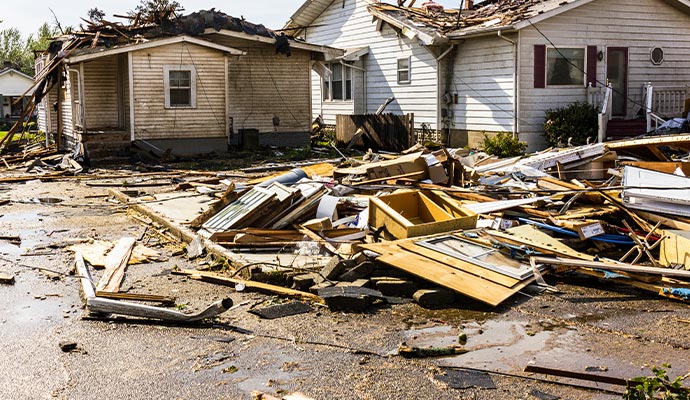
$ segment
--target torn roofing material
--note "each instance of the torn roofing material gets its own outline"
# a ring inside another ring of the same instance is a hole
[[[403,7],[380,3],[369,6],[369,13],[401,28],[405,25],[412,25],[418,30],[427,34],[441,33],[449,38],[470,35],[498,29],[520,29],[519,23],[529,20],[538,16],[546,17],[560,9],[564,10],[579,3],[586,4],[587,0],[489,0],[476,5],[469,10],[445,9],[441,11],[423,8]]]

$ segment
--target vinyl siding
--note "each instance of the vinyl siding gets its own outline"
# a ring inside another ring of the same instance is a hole
[[[646,81],[658,86],[682,86],[690,83],[690,43],[687,39],[690,35],[690,16],[660,0],[653,0],[642,2],[631,0],[596,0],[582,6],[536,24],[540,31],[559,47],[575,47],[596,46],[606,55],[606,47],[627,47],[629,52],[628,98],[627,109],[628,117],[632,117],[642,99],[642,86]],[[549,45],[548,41],[533,27],[528,27],[520,31],[520,138],[530,143],[530,150],[544,147],[542,135],[545,110],[564,106],[575,101],[586,102],[586,91],[585,87],[571,88],[555,88],[533,89],[533,49],[536,44]],[[663,48],[665,55],[664,61],[659,67],[652,64],[649,57],[651,49],[658,46]],[[605,82],[606,59],[597,63],[597,81]]]
[[[489,36],[466,41],[459,45],[453,65],[453,70],[449,89],[450,93],[458,95],[458,103],[451,106],[454,116],[455,129],[475,131],[513,131],[513,111],[514,96],[513,73],[514,69],[513,58],[513,45],[496,36]]]
[[[376,24],[366,9],[372,0],[347,0],[333,2],[303,33],[307,42],[341,48],[353,48],[369,46],[369,54],[363,57],[363,66],[366,70],[366,105],[359,104],[361,93],[354,93],[355,102],[352,106],[325,102],[320,105],[320,96],[312,96],[314,111],[320,108],[326,123],[334,123],[336,113],[350,113],[362,110],[372,114],[389,97],[394,96],[396,100],[387,107],[386,111],[398,114],[407,113],[415,113],[415,124],[427,123],[436,129],[438,92],[437,85],[437,63],[433,55],[426,49],[420,46],[417,40],[411,41],[404,36],[400,36],[386,23],[381,31],[376,31]],[[411,84],[401,84],[397,83],[397,59],[411,57]],[[318,87],[322,83],[313,76],[312,87]]]
[[[135,139],[209,138],[226,136],[225,119],[225,58],[223,52],[188,43],[179,43],[132,52],[132,65],[134,80],[134,107]],[[164,65],[194,65],[196,69],[196,108],[165,108],[164,84],[163,69]]]

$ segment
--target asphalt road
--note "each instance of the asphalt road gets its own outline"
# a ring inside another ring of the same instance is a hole
[[[318,306],[306,314],[265,321],[247,311],[249,307],[279,302],[275,297],[242,292],[169,274],[172,267],[195,268],[197,263],[173,256],[170,246],[159,249],[169,260],[129,266],[123,288],[128,291],[174,296],[183,311],[195,311],[225,296],[248,304],[222,315],[214,323],[185,327],[121,319],[106,321],[84,319],[78,279],[70,275],[74,256],[61,245],[77,239],[116,240],[125,235],[141,236],[145,226],[128,216],[125,208],[102,197],[87,197],[105,193],[104,188],[93,188],[71,181],[52,183],[34,181],[0,187],[0,197],[13,200],[0,208],[0,233],[21,236],[20,246],[0,240],[0,271],[15,274],[15,285],[0,285],[0,399],[249,399],[252,389],[274,394],[300,392],[315,399],[536,399],[535,391],[567,399],[604,399],[621,398],[598,389],[622,390],[606,386],[591,390],[500,375],[491,375],[496,389],[452,389],[438,379],[445,367],[469,367],[529,376],[521,371],[528,364],[627,378],[649,374],[648,366],[672,363],[671,376],[687,374],[690,366],[690,308],[686,304],[665,299],[631,288],[574,275],[547,277],[560,293],[529,296],[520,294],[494,310],[465,298],[443,310],[425,310],[414,304],[376,307],[364,314],[334,313]],[[401,343],[423,346],[455,345],[461,332],[468,334],[467,354],[433,359],[406,359],[393,354]],[[58,344],[62,341],[77,342],[77,350],[63,353]],[[35,198],[60,198],[60,203],[34,203]]]

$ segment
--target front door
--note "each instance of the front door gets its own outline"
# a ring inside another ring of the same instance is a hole
[[[607,50],[607,59],[606,78],[609,84],[611,84],[613,89],[612,98],[612,116],[626,116],[627,110],[628,54],[628,48],[618,47],[609,47]]]

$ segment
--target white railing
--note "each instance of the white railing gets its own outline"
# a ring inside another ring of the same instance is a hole
[[[598,110],[598,142],[602,143],[606,137],[606,132],[608,123],[611,118],[612,104],[612,87],[610,84],[604,87],[595,88],[590,85],[587,89],[587,93],[588,103],[593,106]]]
[[[667,86],[654,86],[650,83],[646,83],[643,89],[644,93],[647,128],[647,132],[655,131],[659,125],[664,123],[668,119],[678,117],[687,117],[684,113],[686,100],[690,98],[690,85],[673,87]]]

